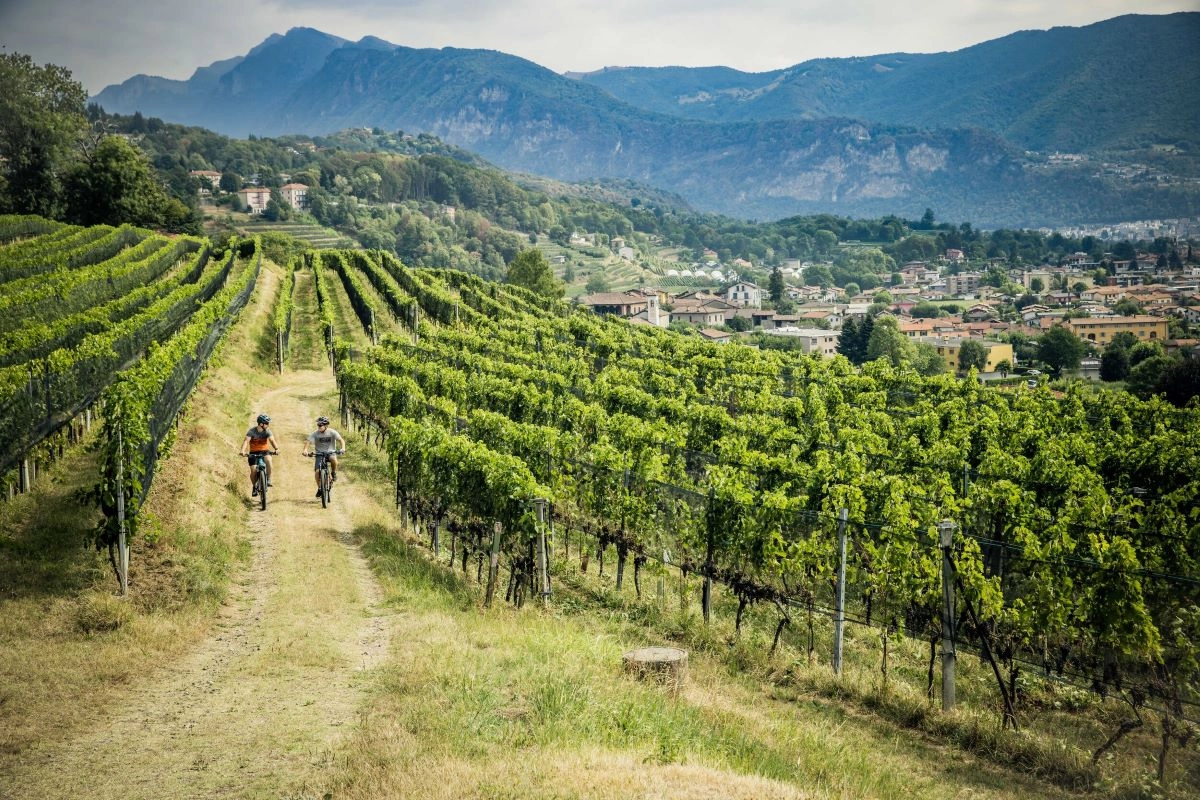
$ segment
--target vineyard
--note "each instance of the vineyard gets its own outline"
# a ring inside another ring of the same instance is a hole
[[[966,651],[989,665],[1001,722],[1015,730],[1056,687],[1087,692],[1113,710],[1108,738],[1094,742],[1093,764],[1132,731],[1151,726],[1160,740],[1159,771],[1172,747],[1188,747],[1200,716],[1200,495],[1200,412],[1115,394],[1006,392],[947,377],[925,378],[876,362],[857,372],[846,363],[712,344],[580,313],[517,289],[454,272],[407,269],[385,252],[323,252],[310,258],[320,284],[339,283],[375,344],[361,352],[341,341],[331,349],[346,413],[387,449],[395,469],[397,503],[441,556],[486,585],[485,602],[551,595],[554,564],[572,557],[583,571],[615,555],[615,588],[620,593],[629,577],[641,598],[644,576],[675,570],[701,581],[700,607],[707,620],[716,583],[737,598],[737,626],[756,603],[778,615],[773,640],[794,625],[811,651],[846,622],[875,629],[882,680],[888,682],[889,646],[905,638],[928,641],[928,689],[933,695],[937,661]],[[379,336],[385,319],[397,333]]]
[[[994,727],[1008,729],[1009,764],[1070,790],[1097,786],[1100,762],[1135,740],[1150,750],[1158,784],[1200,788],[1194,757],[1200,696],[1200,411],[1115,393],[1008,391],[946,376],[926,378],[878,361],[857,370],[846,361],[711,343],[582,311],[521,289],[453,271],[407,268],[388,252],[315,249],[284,268],[266,324],[272,372],[288,370],[294,339],[320,348],[336,376],[344,429],[386,455],[389,500],[440,570],[477,587],[484,606],[555,608],[603,585],[600,601],[630,607],[678,605],[715,630],[728,617],[736,642],[760,645],[767,660],[781,650],[842,675],[844,639],[868,648],[880,698],[895,684],[919,682],[924,706],[953,707],[955,664],[985,679],[962,681],[959,700],[994,709]],[[26,216],[0,218],[0,427],[14,445],[0,459],[9,500],[72,443],[87,438],[100,453],[87,497],[102,512],[93,543],[108,556],[123,592],[139,511],[192,390],[257,284],[263,251],[255,240],[234,241],[221,253],[204,240],[128,228],[77,228]],[[1048,718],[1065,727],[1075,712],[1088,715],[1086,749],[1069,770],[1034,764],[1026,731]],[[967,733],[958,743],[993,756],[998,739]]]
[[[128,226],[79,228],[30,217],[0,217],[0,310],[0,431],[10,446],[0,457],[0,470],[9,496],[27,490],[41,468],[62,455],[64,446],[81,438],[97,419],[102,421],[104,458],[91,496],[105,516],[97,531],[95,546],[106,549],[123,590],[128,572],[127,536],[135,532],[138,507],[149,490],[158,458],[169,446],[174,422],[213,351],[254,288],[261,258],[253,241],[231,244],[228,253],[213,254],[208,241],[190,237],[168,237]]]

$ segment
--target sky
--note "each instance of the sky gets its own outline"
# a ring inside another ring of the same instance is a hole
[[[454,3],[437,0],[11,0],[0,0],[0,50],[67,67],[91,94],[140,73],[184,80],[198,67],[243,54],[270,35],[303,25],[354,41],[368,34],[407,47],[452,47],[492,49],[519,56],[557,72],[594,70],[607,66],[727,66],[755,73],[786,67],[814,58],[864,56],[886,53],[952,51],[1018,31],[1085,25],[1129,13],[1157,14],[1200,10],[1200,0],[916,0],[907,3],[885,0],[464,0]]]

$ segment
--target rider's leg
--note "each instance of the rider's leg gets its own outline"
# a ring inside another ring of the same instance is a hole
[[[331,455],[328,459],[330,465],[331,477],[331,481],[336,481],[337,477],[338,460],[336,456]]]
[[[268,485],[272,485],[271,483],[272,469],[272,457],[269,455],[265,456],[266,472],[266,480]]]

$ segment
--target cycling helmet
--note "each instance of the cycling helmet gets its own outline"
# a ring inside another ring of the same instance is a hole
[[[262,424],[269,424],[271,420],[270,416],[266,414],[260,414],[257,418],[257,423]]]
[[[323,425],[329,425],[330,421],[328,417],[324,416],[317,417],[316,423],[318,426]]]

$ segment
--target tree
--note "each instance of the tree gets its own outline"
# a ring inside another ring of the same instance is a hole
[[[1165,377],[1169,374],[1168,370],[1174,365],[1174,359],[1163,355],[1156,355],[1141,362],[1131,368],[1126,379],[1126,390],[1139,397],[1148,398],[1153,395],[1164,391]]]
[[[1077,369],[1086,349],[1087,345],[1072,332],[1063,326],[1054,326],[1041,337],[1038,347],[1038,358],[1048,366],[1055,374],[1059,374],[1064,369]]]
[[[888,305],[892,304],[892,295],[885,290],[882,289],[874,293],[873,298],[873,302]]]
[[[819,286],[824,289],[834,285],[834,280],[831,272],[828,266],[819,264],[817,265],[812,265],[804,269],[803,278],[806,284],[812,286]]]
[[[1030,293],[1039,294],[1044,290],[1044,284],[1041,278],[1035,277],[1030,280],[1029,285]]]
[[[1113,341],[1106,347],[1101,356],[1100,378],[1105,381],[1115,381],[1124,380],[1128,375],[1130,369],[1129,352],[1127,348]]]
[[[941,312],[938,306],[934,303],[928,300],[924,300],[914,305],[909,314],[914,318],[928,318],[930,319],[939,317]]]
[[[28,55],[0,53],[0,150],[0,213],[24,213],[56,218],[61,210],[61,186],[59,177],[64,173],[66,162],[82,140],[88,124],[84,113],[87,94],[81,84],[73,80],[68,70],[51,64],[39,68]]]
[[[1200,358],[1193,357],[1177,360],[1166,368],[1162,373],[1156,388],[1158,393],[1162,393],[1167,401],[1178,407],[1183,407],[1194,397],[1200,396]]]
[[[227,193],[236,192],[242,187],[242,182],[240,177],[235,172],[227,171],[222,173],[219,183],[220,190]]]
[[[1116,303],[1113,308],[1114,312],[1118,315],[1123,316],[1134,316],[1143,314],[1144,310],[1141,305],[1131,298],[1124,298]]]
[[[610,288],[608,281],[604,274],[599,272],[596,272],[590,275],[585,285],[585,291],[589,294],[594,294],[608,292]]]
[[[858,283],[852,282],[848,282],[845,286],[843,290],[847,298],[852,298],[861,293],[861,288]]]
[[[982,371],[987,362],[987,348],[981,343],[974,339],[965,339],[959,349],[959,371],[965,374],[973,367],[978,371]]]
[[[65,192],[68,220],[81,225],[116,224],[128,223],[144,227],[164,228],[172,231],[189,230],[195,232],[197,223],[188,207],[178,200],[167,195],[145,156],[130,143],[116,135],[103,138],[83,163],[70,172],[65,181]]]
[[[748,317],[738,316],[734,316],[727,321],[726,326],[731,330],[737,332],[744,332],[750,330],[753,323]]]
[[[561,298],[565,291],[561,282],[556,279],[542,251],[538,249],[527,249],[519,252],[508,265],[506,281],[511,284],[524,287],[544,296],[552,298]]]
[[[772,270],[769,279],[768,286],[770,298],[774,303],[778,303],[783,299],[785,291],[785,286],[782,272],[777,265]]]
[[[938,352],[934,345],[924,342],[916,342],[914,346],[914,350],[911,362],[915,370],[923,376],[931,376],[943,374],[947,371],[945,360]]]
[[[843,324],[839,336],[837,348],[838,353],[844,356],[853,364],[861,364],[865,353],[860,349],[859,325],[854,317],[850,317]]]
[[[912,358],[912,344],[900,331],[896,319],[889,316],[876,319],[867,344],[866,361],[873,361],[880,358],[886,358],[895,366],[899,366]]]
[[[997,364],[996,369],[1000,373],[1002,378],[1006,378],[1012,369],[1012,364],[1008,359],[1004,359]]]

